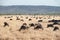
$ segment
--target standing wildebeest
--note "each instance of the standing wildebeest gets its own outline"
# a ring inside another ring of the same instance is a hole
[[[11,18],[10,20],[12,20]]]
[[[35,26],[35,24],[33,23],[28,24],[31,26],[29,27]]]
[[[17,16],[17,19],[15,20],[20,20]]]
[[[6,22],[4,22],[4,27],[7,26],[8,26],[10,25]]]
[[[38,20],[38,22],[42,22],[42,20]]]
[[[43,31],[43,29],[42,25],[38,23],[39,24],[34,25],[37,26],[33,29],[42,29]]]
[[[29,28],[26,23],[23,23],[23,24],[19,30],[19,31],[24,30]]]
[[[56,25],[53,30],[54,31],[59,30],[59,29]]]
[[[47,28],[49,27],[53,27],[53,24],[49,24],[48,23]]]
[[[32,19],[29,19],[30,22]]]

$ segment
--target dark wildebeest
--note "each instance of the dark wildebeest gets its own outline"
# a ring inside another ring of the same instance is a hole
[[[59,30],[59,29],[56,25],[53,30],[54,31]]]
[[[33,23],[28,24],[31,26],[29,27],[35,26],[35,24]]]
[[[53,24],[49,24],[48,23],[47,28],[50,27],[54,27]]]
[[[34,27],[34,31],[36,29],[42,29],[43,31],[43,29],[42,25],[38,23],[39,24],[34,25],[37,27]]]
[[[12,20],[11,18],[10,20]]]
[[[38,22],[42,22],[42,20],[38,20]]]
[[[4,22],[4,27],[7,26],[8,26],[10,25],[6,22]]]
[[[23,24],[19,30],[19,31],[24,30],[29,28],[26,23],[23,23]]]
[[[17,16],[17,19],[15,20],[20,20]]]
[[[30,22],[32,19],[29,19]]]
[[[52,19],[54,20],[50,20],[47,22],[60,22],[60,20],[56,20]]]

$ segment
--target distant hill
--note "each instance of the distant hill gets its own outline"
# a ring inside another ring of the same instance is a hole
[[[19,5],[16,5],[12,6],[0,6],[0,14],[60,14],[60,7],[56,6],[31,6]]]

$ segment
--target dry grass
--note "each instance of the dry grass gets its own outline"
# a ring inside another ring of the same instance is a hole
[[[0,40],[60,40],[60,25],[54,25],[59,27],[59,30],[55,31],[53,31],[53,28],[47,28],[47,24],[53,24],[48,22],[48,21],[53,19],[60,20],[60,16],[56,15],[58,16],[54,16],[44,15],[35,15],[37,16],[31,15],[7,15],[9,16],[5,15],[1,15],[3,16],[0,16]],[[39,21],[40,19],[44,21],[39,23],[43,25],[41,26],[45,29],[43,30],[39,29],[41,30],[34,30],[33,26],[32,28],[31,26],[29,29],[18,31],[21,26],[23,23],[27,23],[27,26],[29,26],[29,23],[38,23],[38,19]],[[6,22],[9,24],[9,28],[8,26],[5,27],[3,26],[5,21]],[[16,20],[16,17],[19,17],[19,20]],[[33,19],[31,20],[29,22],[29,19]],[[11,19],[13,20],[10,20]],[[23,22],[23,20],[24,20],[24,21]]]

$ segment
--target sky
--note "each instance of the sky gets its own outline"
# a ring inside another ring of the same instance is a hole
[[[55,6],[60,6],[60,0],[0,0],[0,5],[6,6],[13,5],[42,5]]]

